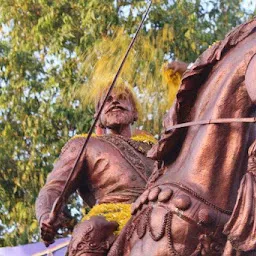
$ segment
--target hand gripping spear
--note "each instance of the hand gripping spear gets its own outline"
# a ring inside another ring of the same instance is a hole
[[[139,26],[125,54],[117,72],[109,88],[102,104],[98,112],[92,125],[89,130],[87,137],[77,157],[74,165],[70,172],[63,189],[59,197],[57,197],[54,203],[51,211],[50,214],[48,223],[51,225],[56,221],[58,216],[62,210],[64,205],[64,204],[68,198],[68,191],[70,187],[73,178],[78,171],[77,168],[78,163],[86,147],[94,129],[97,122],[98,121],[107,100],[109,96],[112,91],[118,77],[128,56],[130,51],[145,20],[149,12],[150,8],[152,4],[152,1],[150,1],[149,5]],[[45,244],[48,248],[49,244],[49,243],[45,242]]]

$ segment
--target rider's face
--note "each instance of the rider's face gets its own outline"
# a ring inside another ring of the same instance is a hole
[[[100,119],[101,123],[104,127],[111,128],[115,128],[122,125],[128,125],[134,122],[137,118],[137,112],[134,106],[134,104],[131,97],[129,93],[125,92],[112,92],[109,96],[103,109]]]

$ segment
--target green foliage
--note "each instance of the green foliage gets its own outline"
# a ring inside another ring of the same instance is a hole
[[[8,1],[0,0],[0,149],[0,246],[22,244],[38,240],[38,228],[34,213],[34,205],[35,199],[64,143],[74,134],[87,132],[93,116],[93,106],[82,100],[90,90],[92,83],[100,77],[104,79],[115,72],[127,46],[141,19],[146,7],[145,1],[83,0],[12,0]],[[149,17],[125,67],[121,78],[135,85],[145,113],[139,124],[153,133],[159,133],[164,112],[170,102],[164,96],[169,88],[163,85],[161,66],[167,60],[179,59],[189,62],[194,61],[196,57],[212,43],[222,38],[225,33],[251,15],[241,8],[241,0],[214,0],[210,1],[196,0],[180,0],[176,1],[164,0],[153,4]],[[147,113],[153,116],[148,118]]]

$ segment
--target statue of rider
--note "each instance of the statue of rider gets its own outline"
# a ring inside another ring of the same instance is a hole
[[[127,86],[121,83],[117,85],[109,96],[101,114],[98,124],[100,128],[104,130],[104,135],[91,137],[86,149],[83,153],[77,166],[79,170],[72,180],[71,185],[68,192],[70,195],[77,190],[84,201],[91,207],[104,207],[108,208],[111,203],[118,205],[125,205],[129,206],[144,190],[145,186],[153,168],[154,161],[146,157],[147,151],[151,148],[154,138],[152,137],[139,135],[133,138],[131,126],[138,118],[138,103],[131,89]],[[41,229],[41,237],[44,242],[48,244],[53,243],[57,230],[62,227],[62,220],[61,215],[54,225],[49,224],[49,215],[55,201],[63,189],[64,185],[85,140],[85,136],[74,136],[62,149],[59,158],[55,164],[53,170],[48,176],[46,183],[40,192],[36,202],[36,213]],[[115,221],[107,221],[103,216],[95,216],[79,225],[75,229],[69,248],[69,255],[74,255],[83,252],[83,255],[105,255],[115,239],[113,232],[117,229],[118,225]],[[106,92],[104,88],[96,107],[97,112]]]

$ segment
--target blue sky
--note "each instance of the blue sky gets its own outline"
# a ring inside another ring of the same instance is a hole
[[[243,3],[244,1],[244,6],[245,8],[249,8],[251,10],[255,10],[256,6],[256,1],[254,0],[244,0]]]

